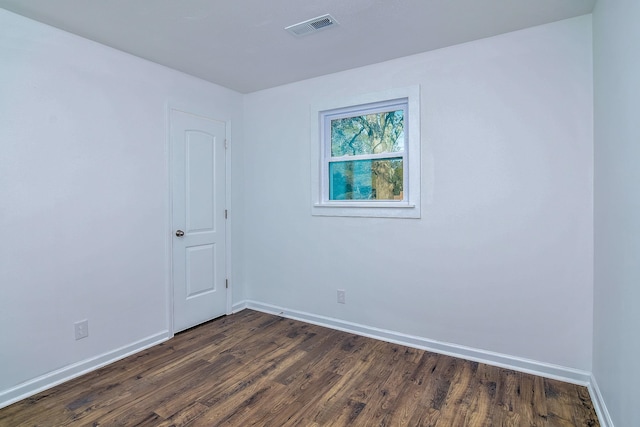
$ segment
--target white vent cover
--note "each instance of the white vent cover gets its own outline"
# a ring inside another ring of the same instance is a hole
[[[296,36],[300,36],[308,34],[334,26],[338,24],[338,22],[331,15],[327,14],[312,19],[289,26],[284,29]]]

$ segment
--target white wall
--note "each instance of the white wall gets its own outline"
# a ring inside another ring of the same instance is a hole
[[[244,264],[246,298],[285,308],[590,372],[592,344],[592,72],[591,17],[586,16],[250,94],[245,97]],[[422,220],[312,217],[311,213],[309,109],[314,100],[369,92],[421,84],[422,126]],[[336,304],[336,288],[346,289],[347,305]]]
[[[635,0],[610,0],[597,2],[594,12],[595,160],[595,261],[594,350],[593,373],[613,423],[617,426],[640,426],[639,402],[640,366],[637,361],[640,351],[640,133],[638,114],[640,110],[640,60],[638,45],[640,38],[640,3]]]
[[[106,356],[165,337],[168,330],[168,187],[166,141],[168,101],[207,115],[233,121],[234,149],[240,149],[242,96],[234,92],[18,16],[0,9],[0,228],[2,235],[0,249],[0,404],[79,369],[89,368]],[[89,339],[74,341],[73,322],[89,319]]]

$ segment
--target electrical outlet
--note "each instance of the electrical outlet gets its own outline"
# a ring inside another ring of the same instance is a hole
[[[345,296],[346,292],[347,291],[338,289],[337,292],[337,302],[343,304],[347,303],[346,302],[346,298],[345,300],[346,294]]]
[[[77,322],[74,324],[75,330],[75,339],[78,340],[88,337],[88,320],[84,320]]]

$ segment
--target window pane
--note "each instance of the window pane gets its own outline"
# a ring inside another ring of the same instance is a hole
[[[331,120],[331,157],[400,152],[404,150],[404,110],[395,110],[397,111],[384,112]]]
[[[403,200],[403,158],[391,158],[393,159],[347,161],[329,163],[330,195],[330,200]]]

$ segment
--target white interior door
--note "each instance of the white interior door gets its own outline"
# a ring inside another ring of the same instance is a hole
[[[173,284],[174,302],[174,332],[180,331],[225,314],[227,306],[225,228],[225,146],[226,126],[224,122],[209,119],[175,110],[170,111],[170,135],[172,155]]]

